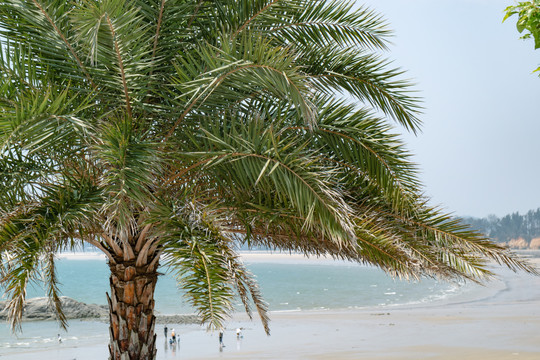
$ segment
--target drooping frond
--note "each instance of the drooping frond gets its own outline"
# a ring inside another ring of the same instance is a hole
[[[261,209],[266,201],[269,209],[276,211],[292,209],[303,221],[303,227],[307,230],[316,228],[331,240],[338,243],[350,241],[351,228],[347,221],[349,210],[338,189],[332,186],[335,173],[328,168],[319,168],[318,159],[319,155],[316,150],[307,148],[308,142],[293,135],[279,137],[272,126],[264,130],[264,121],[252,121],[248,123],[234,120],[227,123],[226,119],[211,119],[201,122],[199,141],[200,151],[192,153],[198,166],[185,176],[201,178],[208,192],[199,194],[199,199],[211,202],[222,201],[233,206],[243,203],[256,204],[260,201]],[[204,149],[212,149],[212,152],[204,152]]]
[[[50,251],[45,257],[43,264],[45,279],[47,294],[49,301],[49,306],[54,309],[54,312],[63,329],[67,329],[67,319],[62,310],[62,305],[60,295],[60,291],[58,287],[58,281],[57,277],[54,253]]]
[[[215,330],[223,328],[226,320],[233,310],[233,303],[234,293],[237,292],[251,318],[250,300],[254,302],[267,333],[269,333],[268,323],[267,306],[263,300],[253,277],[245,268],[232,248],[232,242],[211,219],[198,211],[195,204],[177,209],[176,213],[170,214],[171,208],[167,206],[163,206],[160,211],[153,214],[162,220],[161,233],[161,244],[165,247],[164,255],[167,265],[177,276],[179,287],[185,291],[185,299],[195,308],[203,323],[207,323],[209,329]],[[165,218],[161,216],[168,214]]]
[[[391,68],[389,62],[378,55],[352,49],[337,49],[328,47],[316,50],[310,47],[301,50],[301,56],[306,58],[306,63],[311,64],[304,69],[305,73],[310,75],[313,82],[323,93],[331,90],[348,93],[363,103],[381,112],[390,117],[410,131],[414,133],[418,132],[421,123],[417,116],[421,109],[419,99],[411,89],[411,84],[407,81],[400,78],[403,73],[400,69]]]

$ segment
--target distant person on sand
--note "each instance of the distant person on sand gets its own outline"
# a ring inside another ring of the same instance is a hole
[[[171,334],[173,342],[176,342],[176,335],[174,327],[171,332]]]
[[[220,347],[225,347],[225,345],[223,343],[223,337],[224,333],[223,330],[220,330],[219,335],[219,343]]]
[[[166,340],[167,337],[168,329],[166,324],[165,323],[164,330],[164,334]]]
[[[58,343],[62,343],[62,339],[60,334],[58,334]]]
[[[242,332],[241,328],[237,328],[236,331],[237,339],[243,338],[242,337]]]

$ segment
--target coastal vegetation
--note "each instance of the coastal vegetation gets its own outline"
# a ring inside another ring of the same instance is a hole
[[[420,129],[421,102],[401,70],[383,57],[390,33],[384,19],[367,8],[354,9],[348,1],[292,0],[3,0],[0,4],[0,283],[7,299],[8,314],[14,328],[19,327],[29,283],[42,281],[60,322],[66,324],[56,272],[56,253],[92,244],[106,255],[110,272],[109,314],[110,328],[110,359],[155,359],[156,350],[154,292],[162,267],[174,272],[187,298],[210,329],[222,329],[239,297],[251,317],[253,307],[269,333],[267,308],[256,282],[237,255],[240,245],[261,246],[313,256],[321,255],[376,265],[392,275],[407,278],[431,277],[484,281],[492,276],[489,265],[494,261],[515,269],[536,273],[535,269],[477,231],[428,204],[409,153],[393,131],[394,123],[416,134]]]
[[[533,210],[529,210],[526,214],[522,215],[517,212],[499,218],[493,215],[483,218],[463,217],[464,222],[469,224],[475,228],[481,231],[488,236],[494,241],[513,248],[522,249],[540,249],[540,208]]]

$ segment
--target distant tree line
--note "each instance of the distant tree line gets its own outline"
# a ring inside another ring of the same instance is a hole
[[[486,218],[478,218],[466,217],[463,220],[474,228],[483,232],[488,236],[497,242],[508,243],[512,240],[518,239],[522,239],[529,243],[536,238],[540,238],[540,208],[528,211],[525,215],[521,215],[517,212],[505,216],[500,218],[494,215],[490,215]]]

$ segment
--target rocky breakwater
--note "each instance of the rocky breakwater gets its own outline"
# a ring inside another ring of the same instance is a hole
[[[63,312],[67,319],[86,319],[106,317],[108,313],[107,305],[87,304],[62,295],[61,299]],[[27,299],[24,306],[22,320],[25,321],[48,320],[53,320],[57,318],[54,309],[46,297],[35,298]],[[5,301],[0,302],[0,320],[5,320],[7,317],[7,302]]]

